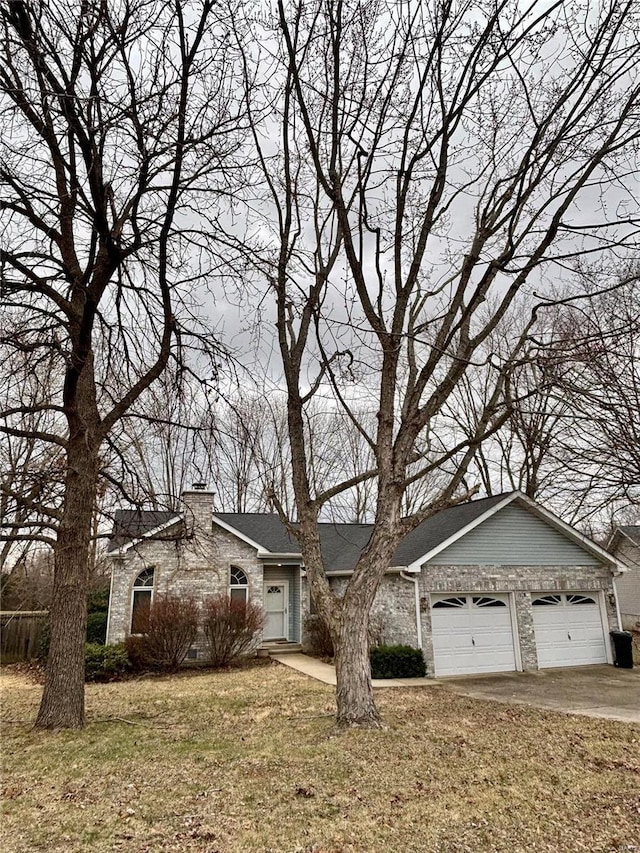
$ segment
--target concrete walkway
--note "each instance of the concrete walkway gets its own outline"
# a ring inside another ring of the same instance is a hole
[[[627,722],[640,723],[640,669],[622,670],[603,665],[562,669],[541,670],[527,673],[516,672],[493,675],[456,677],[438,680],[430,678],[395,679],[373,679],[373,688],[416,687],[444,688],[472,698],[496,701],[508,704],[519,704],[566,713],[617,720]],[[336,686],[335,667],[303,654],[270,655],[280,663],[328,685]]]
[[[288,654],[278,655],[271,654],[271,658],[284,665],[324,683],[332,686],[336,686],[336,674],[334,666],[303,654]],[[440,682],[430,678],[413,678],[409,679],[372,679],[373,688],[390,687],[433,687],[440,686]]]

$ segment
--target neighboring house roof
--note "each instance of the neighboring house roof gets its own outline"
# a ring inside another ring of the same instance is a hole
[[[635,551],[636,548],[640,549],[640,525],[622,525],[615,529],[607,544],[607,549],[618,556],[620,567],[627,570],[632,569],[636,574],[640,566],[640,562]],[[629,551],[629,545],[625,546],[624,540],[631,544],[631,548]]]
[[[616,528],[608,544],[608,548],[612,546],[617,536],[623,535],[634,544],[640,546],[640,525],[624,525]]]
[[[163,530],[177,522],[181,521],[181,516],[174,511],[156,510],[135,510],[116,510],[114,517],[114,525],[112,533],[107,545],[107,552],[116,550],[125,545],[129,545],[139,541],[143,538],[149,538],[158,534]]]
[[[423,564],[505,506],[515,501],[524,505],[590,552],[609,564],[615,564],[616,560],[603,549],[520,492],[515,491],[468,502],[441,510],[423,522],[403,538],[392,558],[392,567],[418,571]],[[300,545],[275,513],[220,513],[214,512],[211,519],[255,548],[261,558],[278,557],[300,557]],[[373,524],[325,523],[318,524],[324,562],[329,574],[341,574],[352,571],[370,538]],[[109,545],[110,550],[125,547],[142,538],[151,537],[181,519],[176,513],[140,511],[117,511],[114,533]]]

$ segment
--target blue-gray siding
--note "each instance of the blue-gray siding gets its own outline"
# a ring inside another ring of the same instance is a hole
[[[296,566],[264,566],[264,581],[288,580],[289,584],[289,634],[291,642],[300,642],[300,568]]]
[[[521,506],[509,504],[433,558],[428,561],[432,564],[447,565],[523,565],[532,566],[555,565],[593,566],[602,565],[600,560],[550,525]]]

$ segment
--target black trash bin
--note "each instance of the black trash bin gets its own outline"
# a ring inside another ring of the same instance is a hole
[[[614,666],[631,669],[633,668],[632,632],[615,630],[610,632],[614,648],[615,656]]]

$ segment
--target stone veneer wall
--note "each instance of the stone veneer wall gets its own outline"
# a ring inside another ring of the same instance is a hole
[[[433,675],[434,659],[431,632],[430,593],[494,592],[513,593],[522,666],[525,671],[538,669],[534,630],[531,592],[603,590],[608,622],[604,632],[618,628],[615,606],[610,603],[609,596],[613,591],[612,577],[607,567],[539,566],[456,566],[426,565],[418,576],[420,593],[420,611],[423,647],[428,673]],[[371,612],[382,617],[386,625],[385,642],[417,645],[414,585],[395,574],[389,574],[383,578]],[[301,598],[303,619],[309,611],[309,596],[305,580]],[[335,577],[330,580],[333,588],[342,595],[348,578]]]
[[[608,623],[604,632],[617,628],[617,618],[615,606],[609,600],[609,594],[613,592],[612,577],[607,567],[539,566],[440,566],[428,565],[423,567],[420,576],[420,604],[423,638],[423,649],[429,673],[434,673],[433,647],[431,639],[431,618],[430,593],[494,592],[514,593],[516,626],[519,637],[522,666],[525,671],[538,669],[531,599],[531,592],[576,591],[604,591]]]
[[[185,518],[187,529],[185,536],[179,536],[179,527],[164,531],[161,539],[143,541],[120,556],[113,557],[113,565],[107,643],[123,642],[130,630],[132,595],[135,579],[143,569],[153,566],[155,571],[153,594],[164,593],[193,597],[200,601],[217,594],[229,591],[229,571],[231,564],[239,567],[247,574],[250,600],[260,605],[263,601],[263,568],[257,557],[256,550],[221,528],[211,529],[212,495],[202,492],[193,492],[184,496],[187,507]],[[205,648],[204,636],[200,635],[195,644],[200,658]],[[170,540],[171,533],[176,537]]]
[[[415,589],[413,583],[405,580],[397,574],[387,574],[383,579],[377,592],[372,609],[372,615],[381,629],[383,641],[388,644],[407,644],[415,647],[417,643],[417,634],[415,610]],[[304,620],[309,611],[310,600],[307,581],[304,577],[301,598],[301,622],[303,626],[302,637],[303,646],[307,644],[304,632]],[[348,581],[348,577],[330,577],[330,585],[337,595],[342,596]]]

